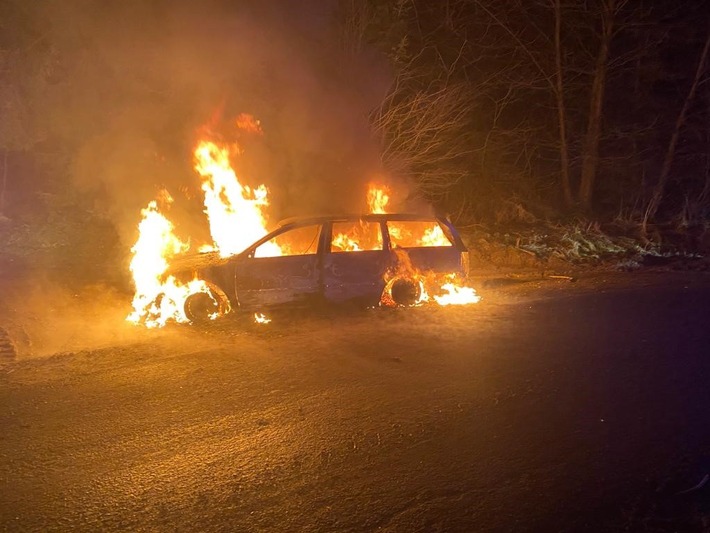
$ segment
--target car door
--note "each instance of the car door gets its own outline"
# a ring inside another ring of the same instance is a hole
[[[387,220],[386,225],[390,244],[393,249],[400,249],[405,251],[413,267],[423,272],[452,273],[464,273],[462,258],[463,245],[456,235],[452,234],[450,228],[443,226],[436,220]]]
[[[319,249],[321,233],[321,224],[312,224],[283,230],[245,254],[235,265],[235,282],[237,298],[241,309],[255,309],[289,303],[303,303],[318,297],[321,285]]]
[[[356,220],[334,221],[324,229],[327,237],[324,241],[323,266],[323,292],[326,300],[333,302],[341,302],[349,300],[356,300],[373,304],[378,302],[384,287],[384,274],[391,263],[389,253],[384,249],[382,225],[379,221]]]

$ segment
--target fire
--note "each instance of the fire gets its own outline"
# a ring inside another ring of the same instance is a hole
[[[357,241],[351,238],[347,235],[343,233],[338,233],[332,240],[332,246],[343,252],[362,251]]]
[[[440,276],[421,272],[412,265],[409,256],[404,249],[398,247],[396,243],[402,242],[417,246],[434,247],[452,245],[439,224],[433,223],[424,229],[420,238],[416,238],[409,229],[412,225],[398,224],[394,222],[388,222],[388,227],[397,261],[396,268],[385,274],[386,285],[380,305],[389,306],[402,305],[402,299],[409,305],[420,305],[433,300],[441,306],[478,303],[481,299],[473,288],[462,285],[454,274]],[[390,200],[390,189],[385,185],[369,183],[367,194],[367,203],[371,213],[387,213],[386,208]]]
[[[236,117],[235,123],[238,129],[251,133],[258,134],[262,134],[263,132],[261,128],[260,121],[256,119],[252,115],[245,113],[241,113]]]
[[[189,244],[180,240],[173,232],[173,224],[160,212],[157,201],[152,201],[142,211],[142,219],[138,226],[139,238],[131,250],[133,255],[130,266],[136,290],[133,300],[133,310],[126,320],[135,323],[143,323],[148,327],[162,327],[171,319],[177,322],[189,322],[184,311],[184,302],[190,294],[202,292],[210,294],[205,281],[195,279],[186,284],[181,284],[171,276],[165,276],[171,257],[189,250]],[[168,203],[173,200],[165,192],[162,198]]]
[[[253,188],[241,184],[229,160],[233,153],[238,153],[238,147],[205,139],[198,142],[194,151],[195,169],[202,179],[205,213],[208,218],[213,243],[200,246],[199,253],[218,252],[221,257],[228,257],[238,253],[267,233],[265,209],[269,205],[266,185]],[[133,255],[130,267],[136,289],[133,304],[133,312],[126,318],[133,323],[144,323],[147,327],[161,327],[171,320],[178,322],[190,322],[185,313],[185,303],[192,294],[205,293],[214,301],[216,307],[220,307],[205,281],[196,279],[188,283],[181,283],[171,276],[166,275],[171,258],[188,250],[189,244],[178,239],[173,232],[173,224],[158,210],[158,201],[153,201],[142,212],[143,217],[138,227],[139,237],[131,251]],[[236,128],[250,133],[261,133],[260,123],[250,115],[242,114],[235,119]],[[276,244],[268,244],[259,248],[261,253],[271,256],[282,255],[282,250]],[[165,192],[166,204],[173,199]]]
[[[456,305],[464,305],[478,303],[481,299],[474,289],[463,284],[454,274],[440,275],[429,273],[423,273],[412,267],[406,252],[399,251],[407,257],[406,261],[409,267],[402,268],[400,264],[393,272],[389,272],[386,276],[387,282],[379,305],[386,307],[411,306],[418,306],[432,301],[441,306]]]
[[[390,199],[390,190],[387,186],[374,183],[368,184],[367,201],[370,213],[377,214],[385,214],[387,205]]]
[[[449,246],[449,241],[442,229],[438,224],[437,224],[430,227],[425,230],[420,242],[424,246]]]
[[[255,323],[260,324],[267,324],[273,321],[269,318],[263,313],[255,313],[254,315],[254,319]]]
[[[405,225],[394,222],[388,222],[388,229],[393,241],[393,246],[399,246],[399,243],[408,242],[410,246],[450,246],[450,242],[438,224],[433,223],[424,229],[420,236],[415,236]],[[368,185],[367,196],[367,202],[370,213],[377,214],[386,214],[388,205],[391,198],[391,191],[388,186],[372,182]]]
[[[475,289],[469,287],[456,285],[452,282],[441,285],[443,290],[447,291],[447,294],[439,296],[435,295],[434,299],[438,304],[443,306],[450,305],[460,305],[473,303],[477,303],[480,301],[481,297],[477,295]]]
[[[269,205],[268,198],[268,190],[264,184],[253,189],[240,183],[231,165],[229,147],[205,140],[199,142],[194,152],[196,170],[203,179],[202,188],[204,195],[205,212],[209,220],[211,237],[221,257],[228,257],[238,253],[267,233],[264,209]],[[281,255],[281,250],[277,248],[270,251],[272,255]]]
[[[264,184],[254,188],[241,184],[231,164],[231,154],[240,150],[234,145],[223,144],[205,138],[198,142],[194,151],[195,170],[202,178],[202,190],[204,194],[204,204],[213,243],[199,246],[200,253],[216,251],[223,258],[239,253],[256,240],[267,233],[265,211],[268,204],[268,190]],[[138,227],[139,237],[131,251],[133,255],[130,267],[136,289],[133,301],[133,311],[126,319],[134,323],[143,323],[149,327],[161,327],[171,320],[178,322],[190,322],[185,313],[185,303],[192,294],[205,293],[214,301],[216,307],[220,307],[205,281],[196,279],[188,283],[181,283],[171,276],[166,275],[171,258],[188,250],[189,244],[178,239],[173,232],[173,224],[158,210],[158,201],[152,201],[142,212],[143,217]],[[238,129],[251,133],[261,133],[260,123],[250,115],[242,114],[234,121]],[[282,250],[274,244],[259,247],[262,253],[272,256],[282,255]],[[163,198],[168,204],[171,200],[166,191]]]
[[[173,199],[165,192],[160,202],[152,200],[142,212],[142,218],[138,226],[139,236],[131,251],[132,257],[130,267],[136,289],[133,301],[133,310],[126,320],[152,327],[162,327],[169,321],[189,322],[195,308],[214,305],[215,313],[209,316],[213,318],[229,309],[217,301],[226,297],[217,297],[206,281],[198,279],[185,283],[167,274],[171,258],[188,251],[190,246],[175,235],[173,225],[159,209],[159,205],[168,205]],[[269,206],[268,189],[263,184],[253,188],[241,183],[231,163],[232,157],[239,153],[239,147],[206,137],[198,142],[194,150],[194,167],[202,180],[201,188],[204,194],[204,211],[208,218],[212,242],[199,246],[199,253],[216,252],[222,257],[228,257],[239,253],[267,233],[266,210]],[[413,246],[452,246],[451,242],[437,222],[387,222],[392,247],[398,258],[398,265],[385,275],[386,285],[382,305],[401,305],[402,298],[412,305],[433,301],[441,305],[474,303],[480,300],[474,289],[459,283],[454,275],[441,276],[419,271],[412,266],[405,248]],[[332,241],[333,251],[349,252],[367,250],[382,250],[383,244],[379,224],[361,221],[360,225],[336,233]],[[369,183],[366,199],[370,213],[387,213],[391,198],[391,189],[383,184]],[[236,128],[247,133],[261,133],[261,124],[250,115],[242,114],[235,119]],[[258,248],[259,257],[285,255],[291,244],[268,242]],[[255,323],[266,324],[272,320],[262,313],[255,313]]]

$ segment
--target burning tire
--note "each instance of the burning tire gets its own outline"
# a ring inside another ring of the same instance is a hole
[[[215,286],[210,285],[208,292],[197,292],[189,295],[186,299],[184,305],[184,312],[186,317],[193,323],[205,323],[225,314],[230,310],[228,300],[225,294]]]
[[[417,303],[421,296],[421,285],[417,281],[407,278],[395,278],[388,286],[390,296],[396,305],[408,307]]]

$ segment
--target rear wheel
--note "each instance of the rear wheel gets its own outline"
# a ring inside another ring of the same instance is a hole
[[[414,305],[418,302],[422,295],[422,285],[417,281],[407,277],[397,277],[392,280],[386,285],[381,302],[387,306],[398,306],[409,307]]]

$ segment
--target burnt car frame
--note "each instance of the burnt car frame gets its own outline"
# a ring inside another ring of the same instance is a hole
[[[173,265],[173,272],[184,278],[195,275],[207,282],[211,294],[200,293],[191,295],[185,302],[185,314],[193,323],[232,310],[255,312],[282,305],[315,305],[323,303],[337,304],[347,302],[370,306],[379,304],[386,286],[386,273],[395,271],[401,259],[400,249],[405,251],[412,267],[422,272],[467,275],[468,253],[455,227],[444,217],[400,214],[357,215],[302,217],[287,220],[239,254],[223,259],[215,251],[188,258]],[[441,228],[439,241],[428,245],[401,242],[401,230],[426,228]],[[371,246],[356,251],[337,241],[348,238],[344,228],[354,228],[359,233],[357,242],[370,239]],[[403,279],[394,302],[404,305],[413,301],[417,287]],[[282,256],[282,248],[275,254],[274,247],[285,241],[299,243]],[[396,235],[393,228],[400,228]]]

